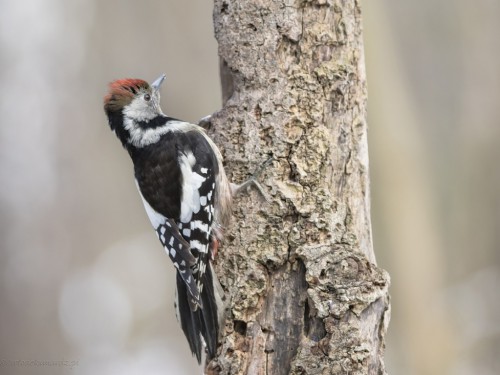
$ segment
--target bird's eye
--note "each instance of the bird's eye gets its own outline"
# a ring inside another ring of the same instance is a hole
[[[144,97],[145,102],[146,101],[150,101],[151,99],[151,98],[150,94],[145,94]]]

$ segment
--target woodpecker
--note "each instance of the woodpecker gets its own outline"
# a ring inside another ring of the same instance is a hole
[[[200,363],[205,342],[208,361],[215,357],[219,332],[219,320],[222,314],[221,291],[210,261],[222,237],[222,229],[228,224],[232,197],[235,190],[228,181],[222,163],[222,157],[219,149],[200,126],[169,117],[163,113],[160,107],[160,87],[165,78],[164,74],[151,84],[141,79],[121,79],[109,83],[109,91],[104,100],[104,108],[111,129],[116,135],[132,159],[136,184],[147,214],[160,241],[176,269],[176,312],[192,352]]]

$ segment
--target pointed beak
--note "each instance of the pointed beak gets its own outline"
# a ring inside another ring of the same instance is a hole
[[[155,90],[159,90],[161,85],[166,78],[166,76],[167,75],[163,74],[151,84],[151,87]]]

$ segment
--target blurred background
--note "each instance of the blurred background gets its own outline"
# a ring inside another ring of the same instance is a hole
[[[134,186],[130,160],[108,128],[101,103],[108,81],[129,76],[152,80],[164,71],[168,78],[162,98],[164,112],[192,122],[221,108],[217,53],[211,20],[212,3],[206,0],[134,1],[0,0],[0,182],[0,374],[122,374],[200,374],[173,314],[173,268],[157,242]],[[389,374],[500,374],[500,208],[499,127],[500,109],[500,1],[490,0],[466,1],[424,0],[392,2],[364,1],[364,31],[369,87],[369,110],[372,205],[375,251],[380,265],[391,273],[392,316],[387,342],[386,363]]]

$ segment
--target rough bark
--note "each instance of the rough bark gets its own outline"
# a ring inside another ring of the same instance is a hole
[[[271,155],[275,160],[260,178],[272,201],[265,204],[256,192],[241,196],[235,202],[232,226],[226,230],[226,240],[218,255],[216,270],[227,297],[227,319],[222,335],[218,358],[209,365],[211,374],[384,374],[383,350],[385,334],[389,318],[388,274],[376,266],[371,237],[366,114],[366,83],[362,41],[360,7],[357,1],[327,0],[251,0],[241,1],[215,0],[214,20],[221,61],[224,108],[213,117],[213,136],[223,152],[232,181],[243,181]]]

